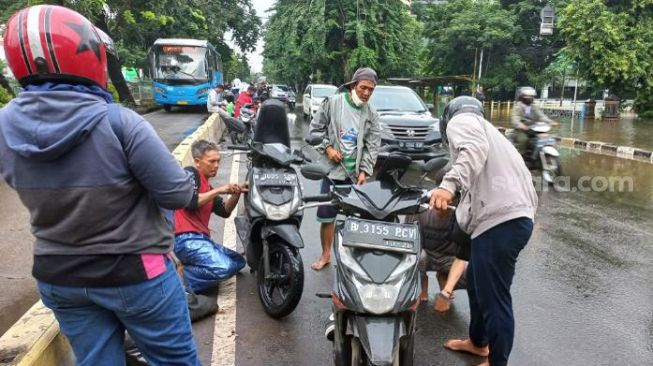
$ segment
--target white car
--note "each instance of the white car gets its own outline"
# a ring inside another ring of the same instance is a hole
[[[303,112],[305,120],[309,120],[313,118],[320,106],[320,105],[325,98],[332,95],[336,93],[337,87],[332,85],[324,84],[309,84],[306,88],[303,94]]]

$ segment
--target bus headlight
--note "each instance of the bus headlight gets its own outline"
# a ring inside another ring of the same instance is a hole
[[[204,94],[208,93],[209,88],[202,88],[198,90],[197,90],[196,94]]]
[[[165,90],[163,88],[159,87],[155,87],[154,90],[157,93],[161,94],[165,94]]]

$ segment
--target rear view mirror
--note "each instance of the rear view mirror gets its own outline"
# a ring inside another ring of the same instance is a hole
[[[322,143],[324,139],[323,137],[315,135],[308,135],[305,139],[306,143],[312,146],[316,146]]]
[[[449,158],[436,158],[428,161],[423,167],[424,172],[432,172],[440,170],[446,166],[449,162]]]
[[[238,119],[231,117],[226,117],[222,118],[226,126],[229,130],[234,131],[238,133],[242,133],[246,131],[246,127],[244,123]]]
[[[326,178],[329,172],[329,168],[321,164],[313,163],[315,164],[309,164],[302,166],[300,170],[302,175],[306,178],[310,180],[318,180]]]

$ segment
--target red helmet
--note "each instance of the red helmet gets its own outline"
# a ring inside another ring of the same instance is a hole
[[[45,82],[46,81],[96,85],[107,88],[107,51],[112,51],[112,41],[106,34],[95,27],[90,21],[80,14],[66,7],[47,5],[40,5],[23,9],[14,14],[8,22],[4,38],[4,46],[8,65],[15,76],[22,85]]]

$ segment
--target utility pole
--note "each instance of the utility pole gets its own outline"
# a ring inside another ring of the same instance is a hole
[[[482,47],[481,49],[480,58],[478,70],[478,79],[480,80],[482,76],[482,69],[484,53],[484,49]]]

